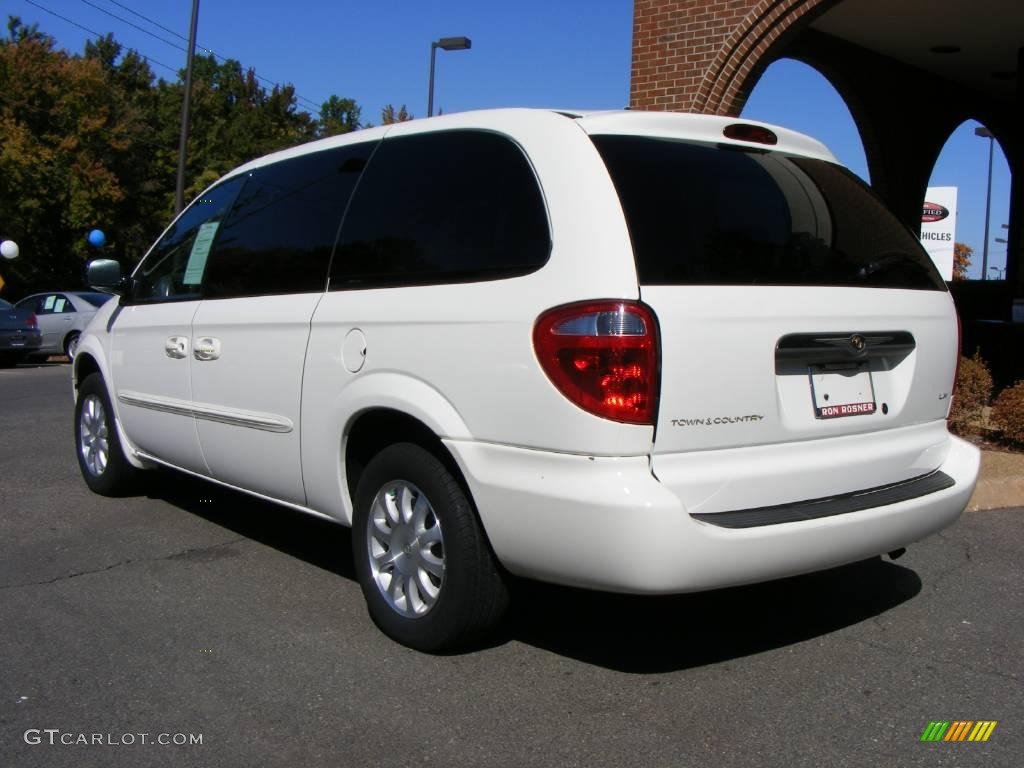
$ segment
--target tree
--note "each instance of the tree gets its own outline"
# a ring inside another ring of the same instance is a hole
[[[964,243],[956,242],[954,248],[953,281],[967,280],[967,271],[971,263],[971,258],[973,255],[973,249]]]
[[[37,290],[72,289],[82,286],[84,261],[101,253],[86,244],[86,235],[93,227],[105,230],[108,242],[101,252],[131,268],[168,223],[173,212],[184,72],[173,81],[156,80],[145,58],[134,51],[126,51],[109,35],[87,42],[82,56],[58,49],[51,37],[11,16],[0,45],[0,236],[19,242],[23,257],[3,265],[4,297],[14,297]],[[317,138],[358,129],[361,110],[354,100],[331,95],[316,118],[298,109],[295,88],[289,84],[264,88],[253,69],[206,54],[195,58],[186,170],[186,196],[189,200],[234,167],[265,154]]]
[[[386,125],[395,123],[408,121],[414,119],[414,116],[408,112],[404,104],[396,111],[392,104],[387,104],[382,110],[381,116],[382,124]]]
[[[85,233],[94,226],[104,226],[118,218],[118,211],[136,205],[117,172],[117,161],[148,128],[120,98],[100,57],[74,57],[56,49],[53,39],[11,17],[8,24],[8,37],[0,41],[0,135],[5,136],[0,155],[0,218],[10,236],[21,244],[23,257],[9,267],[13,282],[20,286],[74,287],[82,283],[82,259],[88,254]]]
[[[324,137],[352,132],[360,128],[361,109],[353,99],[341,98],[332,94],[327,101],[322,104],[316,131],[318,137]]]
[[[275,86],[269,91],[261,85],[253,69],[244,69],[239,61],[229,59],[219,63],[212,54],[194,59],[191,123],[186,172],[186,198],[192,199],[214,180],[238,165],[271,152],[311,140],[316,137],[316,124],[309,114],[297,111],[295,92],[291,85]],[[161,99],[165,122],[177,136],[183,92],[182,82],[170,84],[161,81]]]

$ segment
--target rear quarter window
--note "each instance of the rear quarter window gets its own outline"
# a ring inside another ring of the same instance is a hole
[[[946,290],[943,280],[916,238],[855,175],[833,163],[774,152],[750,151],[732,146],[633,136],[594,136],[593,141],[604,160],[619,195],[632,240],[640,283],[649,285],[670,284],[841,286],[935,290]]]

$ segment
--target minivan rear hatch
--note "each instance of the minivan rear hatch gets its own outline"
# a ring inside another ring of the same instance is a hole
[[[817,465],[838,479],[816,485],[818,493],[840,493],[922,475],[921,455],[940,461],[936,443],[945,439],[945,429],[913,429],[946,418],[957,353],[956,315],[945,284],[917,240],[852,173],[827,159],[787,151],[674,136],[591,134],[619,194],[634,249],[641,299],[656,312],[661,338],[661,384],[653,453],[656,474],[660,456],[788,444],[790,457],[799,462],[801,441]],[[884,472],[839,479],[850,460],[848,448],[837,450],[834,468],[819,453],[851,434],[864,451],[885,457]],[[885,441],[902,446],[897,456],[886,450]]]

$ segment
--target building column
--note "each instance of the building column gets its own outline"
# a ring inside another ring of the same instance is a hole
[[[1009,227],[1007,238],[1006,276],[1013,291],[1013,301],[1012,318],[1015,322],[1024,322],[1024,268],[1021,263],[1024,259],[1024,48],[1019,48],[1018,53],[1018,70],[1016,101],[1012,115],[1012,128],[1015,151],[1010,153],[1011,187]]]

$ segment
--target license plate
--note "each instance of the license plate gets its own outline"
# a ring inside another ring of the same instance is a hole
[[[853,366],[810,366],[809,375],[814,409],[816,418],[825,419],[874,414],[876,407],[871,375],[866,363]]]

